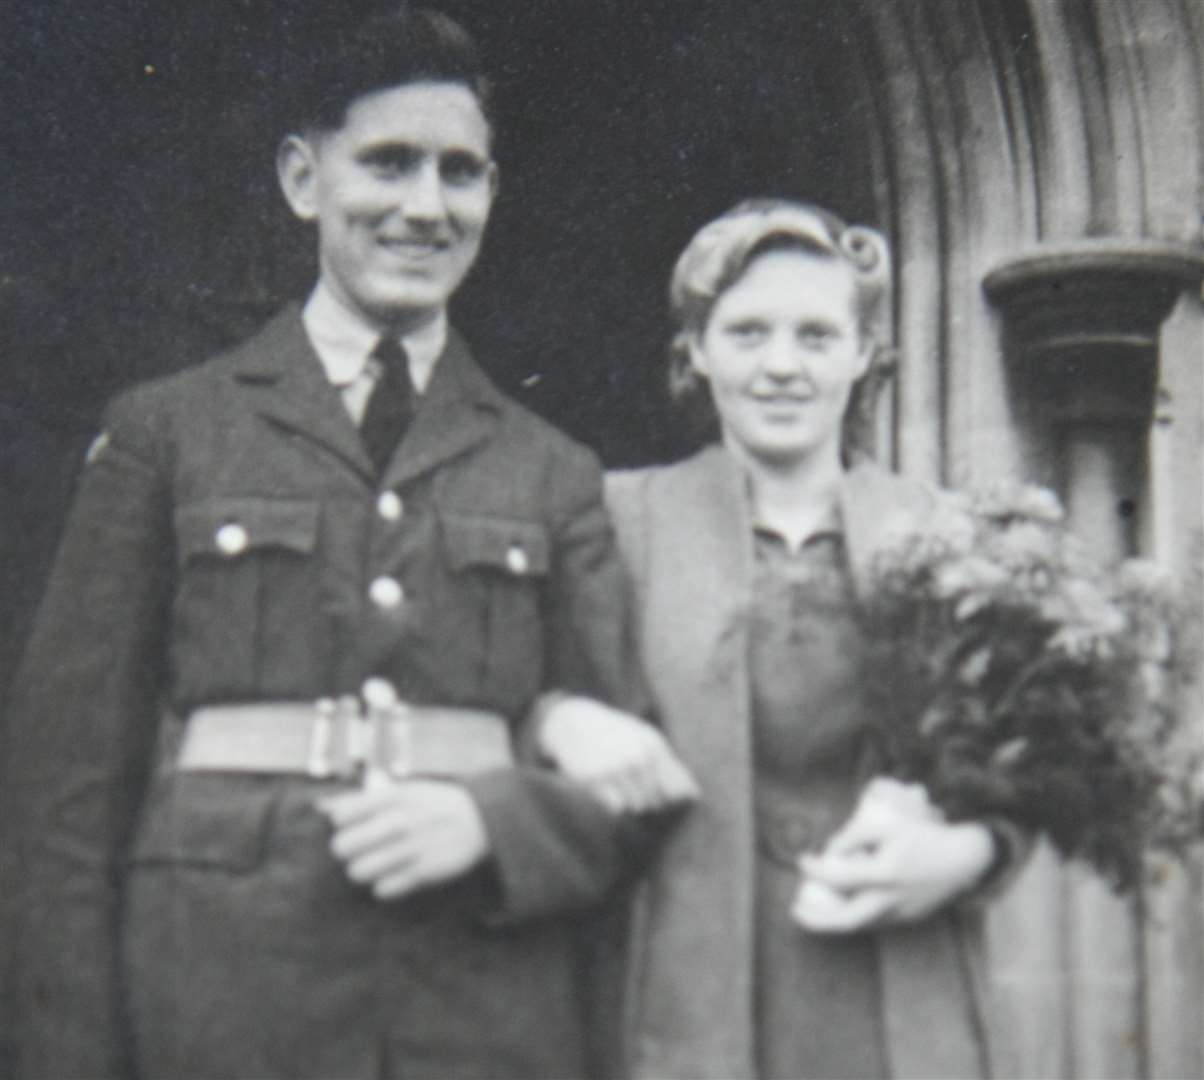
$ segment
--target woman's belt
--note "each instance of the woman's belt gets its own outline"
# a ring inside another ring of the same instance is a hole
[[[824,782],[814,776],[792,786],[762,778],[754,790],[754,814],[758,848],[761,854],[784,867],[796,870],[799,857],[804,852],[817,853],[849,814],[855,790],[850,783]]]
[[[190,714],[177,761],[177,769],[190,772],[220,772],[298,774],[320,779],[350,779],[381,772],[394,779],[421,776],[464,778],[514,765],[508,724],[501,715],[483,710],[393,702],[385,705],[362,704],[357,697],[312,702],[256,703],[203,707]]]

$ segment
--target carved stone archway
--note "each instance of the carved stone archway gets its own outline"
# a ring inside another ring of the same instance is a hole
[[[1023,477],[1061,488],[1075,524],[1107,556],[1135,549],[1171,564],[1200,601],[1199,569],[1204,543],[1201,466],[1204,338],[1202,204],[1204,137],[1204,6],[1187,0],[963,0],[959,3],[861,1],[845,6],[852,94],[872,103],[875,185],[896,253],[895,325],[901,361],[890,429],[896,463],[904,472],[957,485]],[[1163,866],[1163,881],[1134,903],[1118,903],[1097,881],[1041,852],[1013,897],[999,908],[991,928],[1003,1058],[994,1064],[1000,1076],[1183,1076],[1204,1074],[1204,957],[1199,876]],[[1140,410],[1114,409],[1120,360],[1142,385]],[[1202,705],[1198,688],[1185,692],[1185,715],[1199,729]],[[1040,369],[1023,360],[1037,346],[1059,361]],[[1067,401],[1078,426],[1067,436]]]

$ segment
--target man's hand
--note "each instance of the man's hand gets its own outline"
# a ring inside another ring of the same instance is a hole
[[[977,884],[992,864],[995,850],[990,829],[976,822],[949,824],[930,802],[924,788],[879,778],[871,783],[851,819],[833,836],[819,855],[800,857],[804,878],[791,913],[803,928],[819,933],[851,933],[925,918]]]
[[[459,877],[481,862],[488,854],[489,842],[479,810],[468,792],[458,784],[432,780],[413,780],[401,782],[386,782],[332,796],[319,802],[317,808],[331,820],[334,830],[330,848],[353,882],[369,886],[377,899],[390,900],[406,896],[417,890]]]
[[[538,732],[539,750],[565,775],[585,786],[615,814],[655,811],[699,798],[698,785],[656,728],[641,719],[588,698],[563,695],[549,701],[542,706]]]

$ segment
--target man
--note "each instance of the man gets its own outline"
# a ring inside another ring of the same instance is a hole
[[[17,868],[14,906],[18,1073],[31,1076],[574,1076],[584,1071],[581,993],[573,951],[574,913],[600,903],[634,859],[633,820],[554,772],[512,763],[510,730],[544,692],[594,696],[639,708],[620,575],[593,457],[498,393],[447,321],[446,304],[475,260],[497,187],[484,87],[470,40],[451,20],[426,10],[380,16],[328,49],[302,87],[297,124],[278,150],[280,186],[297,217],[316,226],[321,277],[303,309],[288,308],[241,349],[119,398],[93,448],[15,697],[5,793]]]

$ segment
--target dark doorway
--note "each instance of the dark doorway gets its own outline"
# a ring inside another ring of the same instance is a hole
[[[284,73],[322,45],[333,23],[379,5],[363,0],[207,0],[202,5],[165,0],[48,0],[7,7],[0,19],[0,340],[5,368],[0,388],[0,692],[18,655],[68,503],[70,488],[105,401],[123,386],[197,362],[244,337],[288,298],[305,296],[314,278],[313,240],[289,218],[276,187],[273,159],[279,135],[279,93]],[[673,261],[695,229],[739,199],[754,194],[794,196],[827,204],[850,219],[875,223],[868,137],[872,112],[864,82],[850,76],[858,55],[842,4],[744,0],[451,0],[442,6],[479,36],[495,74],[502,188],[481,262],[456,302],[455,319],[501,386],[595,449],[610,467],[666,461],[691,449],[665,393],[666,286]]]
[[[502,189],[482,262],[457,304],[457,319],[500,383],[620,466],[661,460],[682,452],[663,390],[666,284],[673,259],[696,227],[746,194],[781,194],[822,201],[855,220],[872,221],[874,204],[865,135],[868,103],[854,98],[846,72],[853,46],[832,4],[697,0],[526,0],[460,0],[442,5],[471,28],[485,45],[497,86]],[[5,403],[55,432],[89,433],[103,401],[124,384],[194,362],[244,335],[287,296],[304,294],[312,279],[311,240],[288,219],[275,188],[276,90],[287,66],[321,45],[333,19],[356,17],[367,2],[219,0],[197,5],[154,0],[109,0],[104,4],[52,2],[10,7],[0,36],[1,138],[5,149],[0,249],[0,333],[6,361]]]

